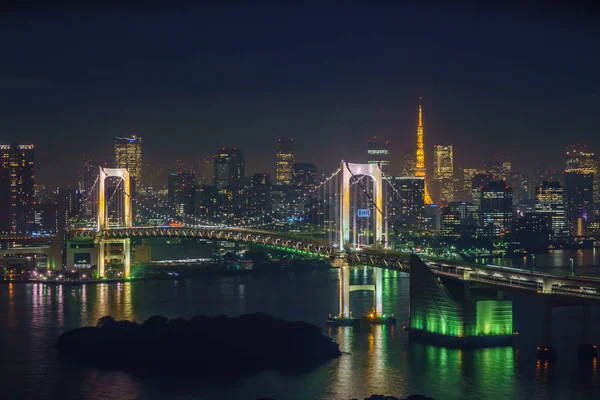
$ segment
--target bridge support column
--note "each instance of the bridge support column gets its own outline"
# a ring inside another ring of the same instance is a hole
[[[543,278],[542,287],[542,293],[549,294],[547,293],[552,293],[552,286],[553,282],[551,279],[547,278]]]
[[[587,360],[592,359],[597,356],[597,350],[596,345],[592,344],[592,334],[591,321],[590,308],[589,304],[581,305],[582,313],[582,326],[580,343],[578,347],[578,357],[582,360]]]
[[[131,257],[130,253],[131,249],[131,240],[132,239],[128,238],[124,240],[123,245],[124,262],[123,265],[123,277],[128,278],[130,277],[131,267]]]
[[[349,265],[339,267],[339,318],[350,318],[350,314],[349,295],[350,294],[349,287]]]
[[[98,271],[98,278],[103,278],[105,275],[105,243],[103,239],[100,239],[97,243],[97,251],[98,255],[97,259]]]
[[[382,295],[383,288],[382,284],[383,268],[373,267],[374,292],[374,301],[375,313],[380,316],[383,314]]]
[[[544,306],[543,334],[543,345],[538,346],[537,353],[537,357],[538,359],[551,361],[557,359],[557,354],[555,350],[552,346],[552,313],[553,305],[551,299],[546,299]]]

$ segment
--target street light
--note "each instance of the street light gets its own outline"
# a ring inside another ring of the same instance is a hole
[[[535,270],[535,254],[532,254],[532,274]]]
[[[574,276],[574,260],[573,258],[569,258],[569,259],[571,263],[571,276]]]

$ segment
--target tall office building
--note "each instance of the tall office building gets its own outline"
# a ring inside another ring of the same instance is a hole
[[[473,206],[477,211],[478,215],[481,209],[481,190],[489,183],[494,181],[494,177],[490,175],[484,174],[476,174],[471,180],[471,195]]]
[[[565,184],[567,211],[567,217],[569,221],[571,221],[576,218],[583,218],[587,219],[588,215],[591,211],[593,203],[593,181],[594,175],[590,172],[570,171],[565,173]]]
[[[512,171],[512,162],[505,160],[497,161],[485,164],[485,173],[492,176],[497,180],[503,180],[503,181],[507,180]]]
[[[471,196],[473,185],[472,187],[473,182],[473,178],[477,175],[485,174],[485,170],[480,168],[463,168],[463,190],[465,193],[467,198],[470,198],[471,201],[475,199]]]
[[[34,191],[34,145],[13,145],[0,145],[0,232],[19,233],[27,233],[34,229],[33,201]]]
[[[116,137],[114,141],[114,146],[115,164],[116,168],[126,168],[134,182],[135,191],[141,187],[142,169],[142,138],[140,137],[132,136],[131,138],[123,137]]]
[[[256,173],[251,177],[250,187],[248,191],[248,216],[254,218],[254,222],[259,223],[264,223],[270,220],[271,206],[271,192],[272,186],[270,176],[265,173]]]
[[[174,211],[174,217],[194,216],[196,212],[196,187],[195,174],[192,172],[180,172],[170,174],[168,178],[168,198],[169,204]]]
[[[480,225],[482,228],[482,236],[487,237],[503,237],[510,229],[512,225],[512,188],[506,185],[504,181],[492,181],[482,188],[480,192]]]
[[[461,221],[461,216],[459,213],[448,208],[444,208],[440,214],[440,227],[441,225],[440,233],[442,238],[447,239],[458,239],[461,235],[460,229]]]
[[[412,177],[401,177],[395,176],[390,178],[392,184],[396,190],[388,191],[389,198],[387,203],[389,207],[389,217],[395,226],[406,228],[416,228],[422,226],[424,215],[424,178]]]
[[[416,163],[415,153],[407,148],[402,155],[400,159],[400,176],[407,177],[415,176],[414,175]]]
[[[439,188],[439,203],[445,204],[454,201],[454,174],[453,151],[453,147],[451,146],[434,145],[434,166],[433,177],[436,181]]]
[[[416,161],[415,168],[415,176],[420,177],[424,179],[424,192],[423,190],[424,202],[426,204],[432,204],[433,202],[427,185],[426,170],[425,160],[424,141],[424,136],[422,116],[422,105],[419,105],[418,121],[417,138]]]
[[[550,227],[554,235],[558,235],[564,232],[566,224],[566,217],[565,196],[564,189],[559,182],[553,182],[543,181],[541,185],[536,187],[535,208],[535,213],[538,214],[548,215],[550,218]]]
[[[593,202],[597,203],[600,199],[600,193],[598,169],[598,161],[595,154],[587,151],[585,145],[571,145],[566,150],[565,173],[574,173],[584,175],[592,174],[592,194]]]
[[[315,188],[317,181],[317,168],[316,164],[310,163],[295,163],[293,171],[293,182],[294,186],[304,191],[309,191]]]
[[[276,158],[276,185],[291,185],[293,180],[293,168],[294,162],[293,143],[293,139],[278,139],[278,148]]]
[[[232,190],[241,185],[242,181],[245,176],[245,164],[243,155],[238,148],[230,149],[223,148],[214,155],[214,184],[219,190],[226,189],[230,189]]]
[[[374,136],[372,139],[368,140],[367,153],[367,164],[379,164],[384,172],[389,172],[389,153],[388,142]]]

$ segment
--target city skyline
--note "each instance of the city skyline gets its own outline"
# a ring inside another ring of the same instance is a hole
[[[59,156],[59,168],[38,170],[37,182],[67,184],[75,181],[77,173],[70,168],[83,152],[100,161],[110,160],[110,141],[115,137],[136,134],[145,138],[145,158],[165,165],[171,160],[209,154],[222,147],[237,147],[246,153],[249,172],[275,172],[271,159],[279,137],[294,137],[296,159],[317,162],[320,170],[330,170],[341,159],[360,160],[368,138],[376,135],[389,141],[392,163],[414,143],[416,100],[423,95],[425,115],[426,159],[430,160],[434,144],[455,146],[455,165],[474,168],[490,155],[510,156],[517,171],[532,170],[536,160],[548,160],[554,169],[562,165],[562,148],[573,142],[586,142],[592,150],[600,148],[600,139],[591,134],[598,128],[593,106],[598,80],[598,55],[588,51],[592,43],[586,32],[595,27],[569,12],[560,22],[555,15],[533,15],[513,9],[501,14],[488,9],[430,10],[411,6],[377,7],[365,11],[345,10],[335,22],[328,19],[341,10],[330,4],[317,17],[310,6],[293,8],[293,12],[276,7],[195,7],[188,12],[146,13],[132,30],[127,10],[113,14],[80,10],[65,14],[62,20],[46,20],[42,12],[27,16],[35,22],[30,30],[20,30],[21,14],[15,13],[14,24],[2,24],[2,35],[17,44],[39,37],[32,50],[48,63],[44,69],[37,68],[39,60],[19,51],[0,68],[1,84],[5,95],[0,116],[0,143],[35,143],[40,166]],[[218,38],[205,33],[220,32],[235,21],[240,28]],[[309,22],[314,29],[310,34],[298,34]],[[101,30],[106,22],[113,28],[107,37]],[[166,31],[155,29],[156,23],[174,28]],[[270,29],[279,30],[279,38],[270,37]],[[243,29],[247,34],[242,41],[237,33]],[[75,28],[79,35],[64,35]],[[165,47],[166,40],[178,45]]]

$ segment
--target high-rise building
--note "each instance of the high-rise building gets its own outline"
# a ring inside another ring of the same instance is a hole
[[[568,147],[566,151],[565,169],[565,173],[575,173],[585,175],[591,174],[593,179],[592,190],[592,194],[593,202],[597,203],[600,199],[600,194],[598,168],[598,161],[594,153],[586,151],[586,145],[574,145]]]
[[[548,215],[550,218],[550,227],[554,235],[562,234],[566,226],[566,217],[565,196],[564,189],[559,182],[553,182],[543,181],[541,185],[536,188],[535,210],[536,214]]]
[[[579,217],[586,218],[591,211],[593,203],[593,181],[594,176],[591,172],[575,171],[565,172],[565,184],[567,212],[567,217],[569,221]]]
[[[372,139],[368,140],[367,153],[367,164],[379,164],[381,168],[384,172],[388,172],[389,166],[389,153],[388,142],[374,136]]]
[[[471,180],[471,196],[473,205],[477,210],[478,215],[481,208],[481,190],[490,182],[494,181],[494,177],[490,175],[484,174],[476,174]]]
[[[403,228],[416,228],[421,226],[423,221],[424,211],[423,190],[424,192],[424,178],[412,177],[401,177],[395,176],[390,178],[393,186],[397,190],[388,191],[389,199],[389,217],[392,221],[393,225]]]
[[[174,216],[177,217],[195,216],[196,208],[196,187],[195,174],[192,172],[180,172],[170,174],[168,180],[168,199],[171,209],[174,210]]]
[[[134,189],[138,190],[141,185],[142,171],[142,138],[140,137],[132,136],[131,138],[123,137],[116,137],[114,141],[114,146],[115,164],[116,168],[126,168],[134,182]]]
[[[295,163],[293,171],[293,185],[303,191],[309,191],[315,188],[317,181],[317,168],[316,164],[310,163]]]
[[[492,176],[497,180],[503,180],[503,181],[507,180],[512,171],[512,162],[505,160],[497,161],[485,164],[485,173]]]
[[[400,159],[400,176],[407,177],[414,176],[416,163],[415,153],[407,148],[402,155]]]
[[[276,185],[291,185],[293,178],[294,152],[293,154],[293,139],[278,139],[278,147],[276,159]]]
[[[482,236],[489,237],[503,237],[510,229],[512,225],[512,189],[502,181],[492,181],[482,188],[480,192],[480,225],[482,228]]]
[[[57,191],[57,196],[56,198],[58,219],[56,224],[59,232],[62,232],[68,225],[70,219],[80,214],[82,206],[82,192],[78,189],[73,189],[69,187],[65,188],[59,188]]]
[[[425,160],[424,141],[424,137],[422,115],[422,105],[419,105],[417,139],[416,161],[415,168],[415,176],[423,178],[425,184],[423,193],[424,199],[424,204],[432,204],[433,202],[427,185],[426,170]]]
[[[265,173],[257,173],[252,176],[248,193],[249,200],[248,203],[248,216],[253,218],[253,222],[261,224],[270,220],[271,206],[271,192],[272,186],[270,176]]]
[[[34,189],[34,145],[13,145],[0,145],[0,232],[19,233],[29,233],[34,227],[33,203]]]
[[[464,168],[463,171],[463,191],[469,195],[465,196],[471,200],[475,199],[471,196],[473,185],[473,178],[477,175],[485,174],[485,170],[480,168]]]
[[[448,239],[456,239],[461,236],[460,229],[461,221],[461,217],[459,213],[448,208],[444,208],[440,214],[440,233],[443,238]]]
[[[245,175],[245,164],[243,155],[238,148],[230,149],[223,148],[214,155],[214,184],[219,190],[226,189],[234,189],[240,185]]]
[[[453,147],[451,146],[434,145],[434,165],[433,178],[437,181],[437,185],[439,188],[439,203],[444,204],[454,201],[454,174],[453,151]]]

